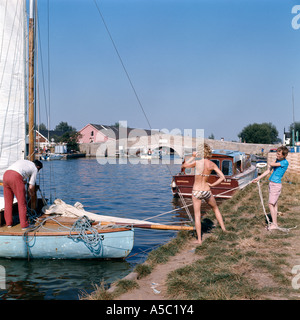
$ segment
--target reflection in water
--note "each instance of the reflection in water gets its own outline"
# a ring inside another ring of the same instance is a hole
[[[6,273],[6,290],[1,290],[1,298],[4,299],[62,299],[69,300],[78,299],[80,292],[89,291],[93,290],[93,284],[99,284],[102,280],[106,283],[110,283],[116,280],[120,277],[127,275],[131,267],[129,263],[125,261],[98,261],[86,260],[80,261],[74,260],[34,260],[30,261],[24,260],[9,260],[1,259],[0,264],[5,267]]]

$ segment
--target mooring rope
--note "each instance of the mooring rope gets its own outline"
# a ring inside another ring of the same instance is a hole
[[[272,223],[269,218],[267,214],[265,209],[263,197],[261,188],[260,183],[258,180],[257,182],[259,193],[260,198],[264,213],[265,216],[268,224],[268,228],[272,225]],[[277,227],[274,223],[273,225],[275,226],[274,230],[279,230],[283,232],[288,232],[293,229],[297,228],[297,226],[291,228],[287,228],[279,227],[277,224]],[[271,230],[273,230],[272,228]]]
[[[172,213],[179,210],[189,208],[187,207],[193,206],[193,202],[192,204],[186,204],[185,200],[183,203],[185,204],[184,206],[174,209],[170,211],[164,212],[154,216],[144,219],[145,221],[148,220],[158,217],[159,217],[166,214]],[[239,186],[225,191],[221,193],[214,195],[215,198],[220,196],[224,194],[235,190],[240,188]],[[180,199],[183,198],[183,197],[178,187],[176,185],[176,187],[178,191],[179,195],[181,195]],[[189,214],[188,215],[190,219],[191,222],[193,222],[193,220],[191,216],[190,212],[188,209]],[[252,183],[252,181],[249,181],[243,188],[243,189],[247,187],[248,185]]]

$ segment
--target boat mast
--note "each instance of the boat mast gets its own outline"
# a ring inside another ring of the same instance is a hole
[[[29,135],[29,152],[28,156],[29,160],[34,161],[34,142],[35,138],[34,121],[34,0],[30,0],[29,7],[29,59],[28,82],[29,80],[28,87],[28,100],[29,106],[28,113]]]

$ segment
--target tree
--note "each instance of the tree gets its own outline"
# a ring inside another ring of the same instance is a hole
[[[47,128],[45,124],[43,123],[38,124],[40,125],[36,125],[36,129],[39,129],[40,131],[45,130],[47,130]]]
[[[243,129],[238,135],[239,139],[240,137],[243,142],[251,143],[272,144],[277,143],[281,141],[278,136],[278,132],[275,126],[271,123],[265,123],[259,124],[255,123],[247,126],[243,128]]]
[[[300,136],[300,122],[295,122],[290,125],[289,130],[292,138],[292,134],[294,133],[294,143],[295,142],[297,141],[297,137],[299,140]],[[292,145],[292,141],[293,141],[291,138],[290,144]],[[298,136],[297,134],[298,131]],[[292,131],[294,130],[294,132]]]
[[[81,133],[77,132],[76,128],[75,128],[71,126],[67,124],[69,123],[61,121],[55,128],[55,131],[59,131],[63,132],[63,135],[59,137],[56,137],[56,141],[62,143],[66,143],[67,145],[68,150],[79,151],[78,138],[79,140],[80,134]]]
[[[292,123],[289,128],[291,134],[292,132],[293,128],[294,129],[296,134],[297,130],[298,131],[300,135],[300,122],[294,122],[296,123]]]
[[[47,130],[47,128],[45,124],[43,123],[42,123],[38,125],[35,124],[34,127],[34,129],[37,130],[39,129],[40,131],[45,130]],[[26,123],[26,134],[28,134],[29,130],[29,125],[27,121]]]
[[[71,126],[67,124],[69,123],[61,121],[55,128],[54,130],[56,131],[69,132],[76,132],[76,128],[75,128]]]
[[[68,131],[70,132],[66,132],[59,138],[59,142],[66,143],[67,145],[67,149],[71,151],[79,151],[78,139],[82,136],[81,135],[79,132],[73,131]]]

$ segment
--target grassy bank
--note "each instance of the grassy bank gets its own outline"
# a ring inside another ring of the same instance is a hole
[[[134,270],[135,273],[137,273],[137,279],[140,279],[150,274],[155,266],[168,262],[170,257],[176,255],[185,244],[187,240],[192,239],[192,234],[187,231],[180,231],[175,238],[166,244],[150,252],[146,261],[142,264],[137,265]],[[112,293],[108,291],[104,282],[100,286],[96,285],[93,293],[86,295],[85,293],[82,297],[82,299],[89,300],[111,300],[117,297],[130,290],[138,287],[137,281],[133,280],[122,279],[114,283],[115,289]]]
[[[168,276],[168,293],[171,299],[278,299],[292,299],[298,296],[298,292],[292,288],[291,283],[292,276],[291,269],[300,250],[296,251],[299,246],[300,214],[300,178],[288,177],[284,180],[282,193],[279,202],[279,210],[283,214],[279,216],[278,223],[281,227],[292,227],[298,225],[298,228],[286,233],[278,230],[270,231],[265,230],[265,220],[256,183],[250,185],[222,204],[221,209],[228,232],[224,233],[218,228],[197,248],[195,253],[199,255],[199,259],[191,265],[173,272]],[[267,213],[268,183],[265,179],[261,184],[263,192],[264,201]],[[212,211],[208,215],[213,219]]]
[[[185,267],[176,270],[167,275],[168,299],[189,299],[194,300],[208,299],[212,300],[219,299],[289,299],[298,298],[299,293],[291,287],[291,281],[292,277],[291,270],[294,264],[300,264],[300,178],[291,177],[287,176],[284,180],[282,193],[279,202],[279,210],[283,214],[279,216],[278,222],[281,227],[299,227],[287,233],[276,230],[270,232],[265,230],[266,223],[256,183],[252,184],[235,194],[231,199],[224,201],[220,208],[228,231],[224,234],[218,226],[210,234],[206,234],[202,245],[196,248],[195,253],[199,258],[196,262]],[[154,267],[167,262],[170,256],[176,255],[184,245],[193,235],[189,232],[179,232],[177,237],[167,244],[151,252],[148,257],[146,263],[137,266],[135,270],[140,278],[150,274]],[[120,280],[115,291],[110,294],[105,290],[103,285],[86,298],[91,299],[112,299],[128,290],[138,287],[136,280]],[[268,197],[268,183],[265,179],[261,184],[266,209],[268,213],[267,201]],[[211,211],[204,217],[215,221],[214,213]],[[299,262],[295,263],[298,257]]]

